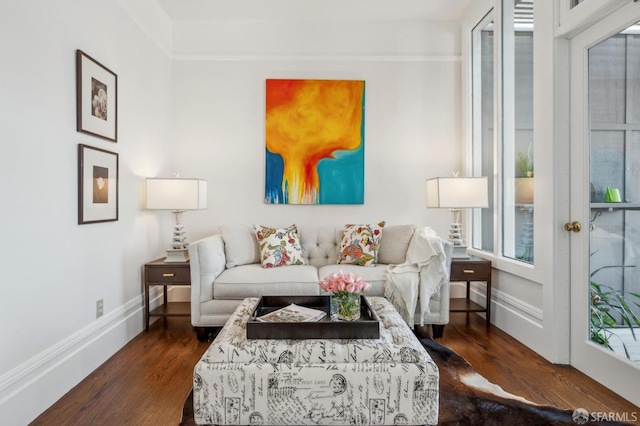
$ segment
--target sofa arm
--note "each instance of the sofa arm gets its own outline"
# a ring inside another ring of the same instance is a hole
[[[437,301],[437,305],[434,310],[432,304],[431,314],[425,314],[424,323],[443,325],[449,323],[450,311],[450,276],[453,248],[453,244],[449,241],[443,239],[442,244],[445,257],[444,266],[446,274],[436,293],[439,297],[437,298],[432,298],[432,303]],[[421,268],[419,275],[421,284],[429,287],[430,274],[427,268]],[[420,304],[418,304],[416,311],[416,324],[420,324]]]
[[[431,318],[431,323],[444,325],[449,323],[450,315],[450,283],[448,279],[447,281],[442,284],[439,290],[439,294],[440,298],[439,303],[438,318]]]
[[[443,240],[443,247],[446,259],[446,266],[447,276],[446,281],[441,287],[440,293],[441,299],[440,324],[446,324],[449,322],[450,310],[450,275],[453,251],[454,248],[453,243],[447,240]]]
[[[215,279],[225,270],[226,259],[223,240],[220,234],[216,234],[190,243],[188,247],[190,262],[191,288],[191,318],[193,324],[199,324],[201,316],[200,308],[200,304],[213,299],[213,287]]]

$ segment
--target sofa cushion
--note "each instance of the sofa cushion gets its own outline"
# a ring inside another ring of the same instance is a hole
[[[225,246],[226,268],[232,268],[236,266],[258,263],[260,262],[260,253],[253,229],[248,225],[231,225],[221,227],[221,233]]]
[[[321,292],[318,283],[318,271],[316,267],[306,265],[284,266],[276,268],[262,268],[260,264],[255,264],[238,266],[224,271],[216,279],[213,291],[215,299],[241,299],[247,297],[252,297],[268,295],[317,295]]]
[[[382,236],[378,253],[378,262],[384,264],[400,264],[405,262],[407,250],[415,230],[415,225],[395,225],[391,226],[385,227]]]
[[[254,224],[253,226],[260,251],[261,261],[262,267],[269,268],[290,265],[303,265],[306,263],[303,256],[296,225],[292,225],[285,228],[272,228]]]
[[[385,222],[381,222],[377,224],[349,224],[345,226],[340,247],[337,263],[346,264],[354,264],[362,266],[372,266],[376,264],[378,260],[378,252],[380,240],[382,236],[382,232]]]

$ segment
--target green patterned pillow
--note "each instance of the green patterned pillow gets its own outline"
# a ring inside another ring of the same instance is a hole
[[[253,224],[255,233],[260,251],[262,268],[268,268],[289,265],[305,265],[306,263],[303,256],[296,225],[294,225],[284,228],[272,228]]]
[[[385,224],[384,221],[377,224],[361,225],[347,224],[344,230],[337,263],[342,264],[354,264],[362,266],[375,266],[377,262],[378,252],[380,242],[382,235],[382,230]]]

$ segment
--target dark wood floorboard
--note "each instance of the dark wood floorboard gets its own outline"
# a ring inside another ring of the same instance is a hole
[[[142,332],[112,357],[32,422],[33,425],[48,425],[178,425],[181,419],[182,406],[192,387],[193,368],[210,344],[198,342],[190,323],[190,318],[172,317],[165,321],[161,319],[154,322],[148,332]]]
[[[589,412],[628,413],[630,419],[633,412],[640,421],[640,409],[571,366],[553,364],[519,342],[508,334],[493,326],[487,331],[484,327],[485,323],[483,318],[476,314],[452,313],[450,323],[445,327],[444,336],[437,341],[455,351],[464,358],[481,374],[490,381],[500,386],[506,391],[523,397],[534,403],[572,410],[583,408]]]
[[[198,342],[187,318],[168,318],[166,322],[159,320],[152,324],[149,332],[143,332],[31,423],[37,425],[177,425],[180,421],[183,403],[192,386],[191,379],[193,368],[209,344]],[[640,408],[636,407],[571,367],[551,364],[494,326],[487,332],[482,318],[474,314],[452,314],[451,322],[445,329],[443,338],[438,341],[457,352],[471,363],[478,372],[507,391],[524,397],[536,403],[568,409],[583,408],[592,411],[640,413]]]

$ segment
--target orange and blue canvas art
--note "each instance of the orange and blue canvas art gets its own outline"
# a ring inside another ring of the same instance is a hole
[[[365,82],[361,80],[322,80],[266,79],[266,165],[265,202],[271,204],[364,204],[364,124]]]

